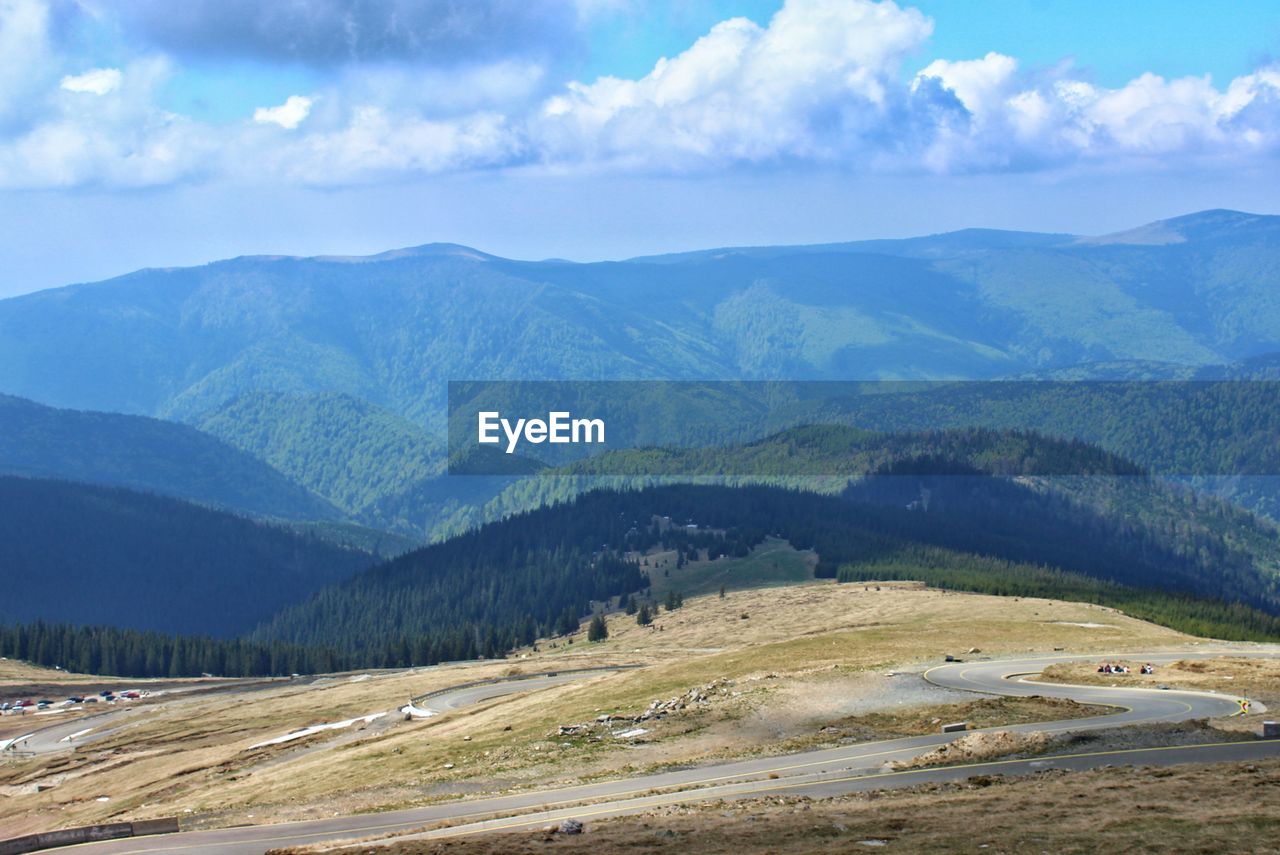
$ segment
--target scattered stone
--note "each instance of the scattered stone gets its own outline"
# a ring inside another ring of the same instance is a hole
[[[566,834],[582,834],[584,826],[582,822],[572,819],[566,819],[561,822],[558,829],[559,833]]]
[[[891,771],[960,762],[975,762],[1020,753],[1028,753],[1042,750],[1049,742],[1047,734],[1040,732],[1025,733],[1008,731],[974,732],[924,753],[909,761],[896,761],[889,764]]]
[[[645,710],[635,715],[611,714],[600,714],[592,722],[560,725],[553,736],[590,736],[594,740],[593,733],[598,734],[603,731],[612,731],[612,725],[619,723],[630,723],[637,724],[662,719],[670,715],[679,714],[702,707],[720,698],[737,697],[740,693],[731,689],[735,682],[724,677],[703,686],[694,687],[679,696],[665,700],[653,700]],[[768,678],[777,678],[775,673]]]

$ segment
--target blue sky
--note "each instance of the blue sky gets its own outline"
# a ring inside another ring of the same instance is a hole
[[[1098,233],[1210,206],[1273,212],[1280,160],[1280,4],[1269,2],[930,0],[895,5],[867,0],[652,0],[278,0],[0,0],[0,296],[110,276],[140,267],[188,264],[249,253],[361,253],[432,241],[455,241],[509,256],[596,259],[727,244],[815,242],[913,234],[976,226]]]

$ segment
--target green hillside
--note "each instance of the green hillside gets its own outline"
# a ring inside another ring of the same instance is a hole
[[[56,405],[192,419],[252,392],[349,394],[438,432],[442,426],[445,383],[457,379],[793,378],[991,378],[1119,359],[1201,365],[1229,363],[1280,350],[1280,301],[1272,287],[1280,261],[1277,218],[1229,212],[1206,212],[1150,226],[1165,236],[1160,243],[1121,234],[1104,240],[973,231],[917,239],[828,246],[715,251],[665,259],[586,264],[510,261],[452,245],[430,245],[365,259],[245,257],[194,268],[140,271],[108,282],[80,285],[0,301],[0,390]]]
[[[154,418],[53,408],[10,396],[0,395],[0,473],[99,483],[158,493],[265,517],[298,520],[338,520],[343,516],[333,505],[290,480],[259,458],[195,429]]]
[[[297,483],[354,517],[383,528],[404,528],[407,521],[382,516],[377,503],[441,472],[443,445],[416,424],[358,398],[339,393],[299,395],[260,391],[243,395],[194,419],[195,427],[261,459]]]
[[[336,547],[313,537],[165,497],[120,489],[41,479],[0,476],[0,562],[5,592],[0,601],[0,625],[38,620],[223,637],[234,637],[317,589],[347,577],[373,563],[368,553]]]
[[[650,584],[641,581],[638,555],[659,549],[713,564],[719,555],[745,557],[771,536],[817,554],[816,576],[854,580],[880,569],[907,578],[915,567],[934,584],[972,590],[1079,599],[1117,605],[1143,617],[1223,637],[1246,638],[1280,637],[1280,576],[1259,566],[1253,555],[1208,529],[1167,527],[1113,515],[1007,480],[967,472],[953,500],[942,499],[925,512],[863,490],[840,498],[772,487],[668,486],[635,491],[600,491],[508,518],[400,558],[324,590],[279,614],[256,631],[252,639],[303,645],[334,644],[341,653],[378,659],[383,663],[431,661],[466,644],[499,651],[530,642],[541,633],[572,630],[593,607]]]

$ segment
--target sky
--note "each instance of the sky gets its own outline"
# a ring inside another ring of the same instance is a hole
[[[1271,0],[1211,4],[1176,0],[922,0],[899,3],[850,0],[271,0],[0,0],[0,297],[117,275],[139,268],[195,264],[243,254],[361,254],[442,240],[512,257],[592,260],[723,245],[823,242],[930,233],[973,226],[1098,234],[1210,207],[1280,214],[1280,5]]]

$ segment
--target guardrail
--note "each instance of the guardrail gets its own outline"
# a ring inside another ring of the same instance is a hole
[[[177,817],[152,820],[93,825],[27,835],[0,841],[0,855],[16,855],[54,848],[108,840],[173,833],[180,831]]]
[[[490,678],[453,685],[409,698],[409,703],[414,706],[423,701],[449,693],[479,686],[510,682],[541,677],[548,677],[563,674],[571,674],[595,672],[609,672],[629,670],[644,667],[640,665],[633,664],[629,665],[603,666],[549,671]]]

